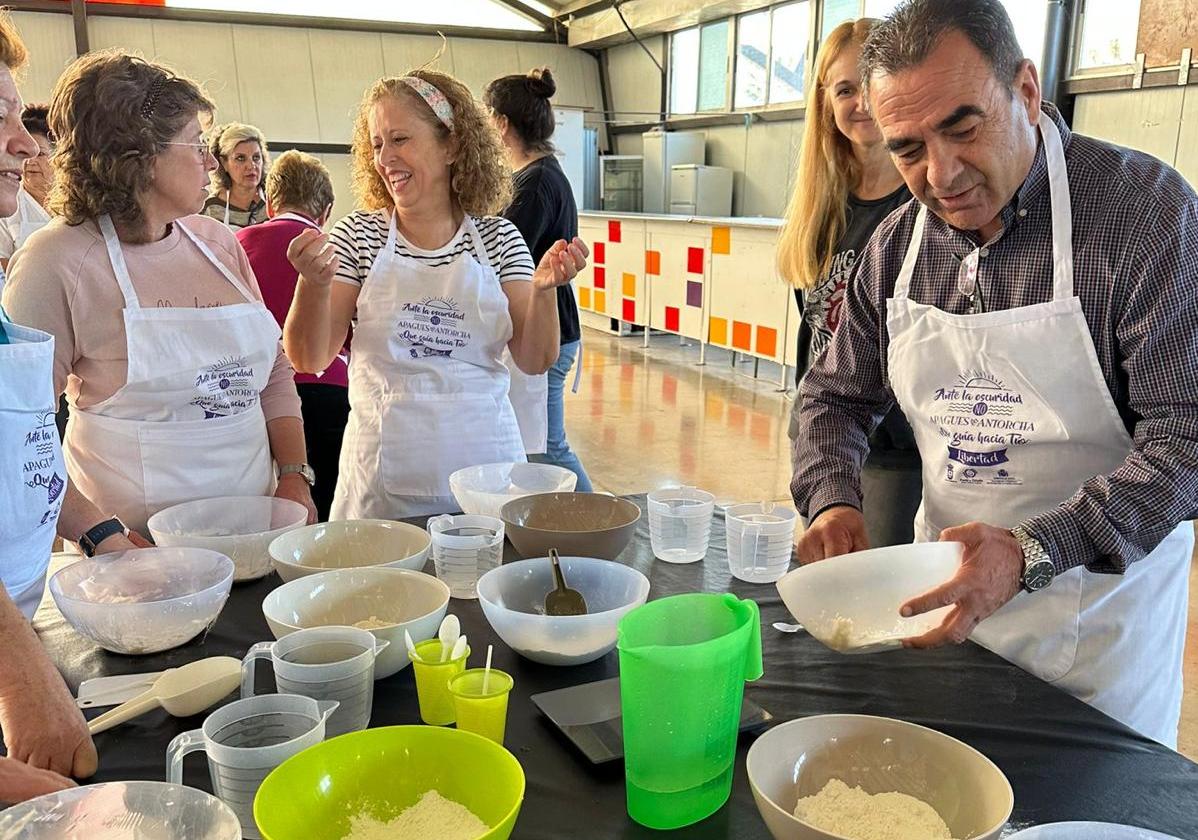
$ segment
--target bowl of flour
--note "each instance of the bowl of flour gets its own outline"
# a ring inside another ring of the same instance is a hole
[[[1014,806],[1013,791],[1004,774],[988,758],[967,745],[940,732],[898,720],[860,715],[822,715],[794,720],[771,729],[755,742],[746,758],[749,781],[759,811],[775,840],[997,840]]]

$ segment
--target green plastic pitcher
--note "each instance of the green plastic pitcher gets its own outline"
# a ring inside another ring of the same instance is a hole
[[[650,602],[623,616],[617,628],[628,814],[636,822],[653,829],[675,829],[709,817],[725,803],[730,795],[745,680],[756,680],[763,674],[758,604],[729,594],[684,594]]]

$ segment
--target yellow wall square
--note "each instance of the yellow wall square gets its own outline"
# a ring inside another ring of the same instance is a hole
[[[636,276],[631,273],[623,273],[622,278],[622,288],[623,296],[633,298],[636,296]]]
[[[594,307],[593,311],[600,313],[606,313],[606,296],[604,291],[600,290],[596,290],[594,293]]]
[[[727,320],[723,318],[711,317],[709,323],[709,343],[723,346],[727,346],[728,342],[728,324]]]
[[[587,309],[591,309],[591,289],[586,287],[580,287],[578,290],[578,294],[579,304],[581,308]]]
[[[711,250],[712,254],[726,255],[730,254],[730,227],[712,227],[712,239]]]

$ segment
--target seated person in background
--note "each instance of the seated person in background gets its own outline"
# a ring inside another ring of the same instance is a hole
[[[26,104],[22,112],[21,122],[37,144],[38,152],[35,156],[26,159],[22,165],[21,187],[18,193],[16,212],[0,220],[0,264],[6,271],[12,254],[22,245],[29,235],[49,222],[51,217],[47,209],[48,198],[54,179],[54,168],[52,163],[53,147],[52,135],[48,126],[48,104]]]

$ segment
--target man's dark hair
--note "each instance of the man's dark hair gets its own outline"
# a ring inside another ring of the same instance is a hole
[[[948,32],[958,31],[965,35],[989,62],[997,78],[1007,85],[1012,85],[1024,57],[1016,36],[1012,22],[1000,0],[908,0],[873,27],[862,49],[860,63],[861,74],[867,95],[872,76],[877,73],[895,74],[922,64]]]

